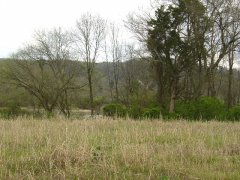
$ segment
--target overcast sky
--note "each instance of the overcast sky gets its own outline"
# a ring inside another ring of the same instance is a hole
[[[121,24],[123,20],[129,12],[137,11],[137,10],[146,8],[149,4],[149,0],[0,0],[0,24],[1,22],[0,31],[0,57],[6,57],[13,52],[14,52],[24,44],[30,41],[34,31],[41,29],[50,29],[54,27],[63,27],[68,29],[74,27],[76,20],[84,13],[88,12],[98,14],[107,19]]]

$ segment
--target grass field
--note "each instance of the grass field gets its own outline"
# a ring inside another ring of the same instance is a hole
[[[93,120],[78,120],[70,121],[62,119],[44,120],[19,119],[12,121],[8,121],[0,120],[0,179],[161,179],[240,179],[240,123],[206,122],[198,122],[176,121],[169,122],[157,121],[142,121],[120,120],[101,119]]]

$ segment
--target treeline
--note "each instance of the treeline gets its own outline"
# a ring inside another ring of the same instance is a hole
[[[95,63],[95,70],[92,79],[94,86],[93,90],[94,98],[93,105],[95,114],[99,114],[103,105],[113,102],[116,102],[128,105],[133,103],[145,106],[151,101],[154,101],[156,86],[151,77],[152,72],[148,62],[140,59],[138,59],[119,63],[118,101],[117,101],[115,85],[113,77],[114,71],[114,64],[110,62]],[[44,109],[50,117],[55,113],[62,113],[68,116],[60,108],[61,101],[58,101],[51,112],[48,112],[42,105],[38,98],[16,82],[11,76],[13,66],[14,68],[15,79],[16,78],[24,77],[24,80],[31,84],[31,88],[35,87],[45,97],[44,101],[48,101],[48,104],[52,103],[55,96],[57,96],[55,90],[58,88],[56,80],[51,76],[51,70],[46,68],[43,76],[47,79],[43,81],[36,70],[39,62],[23,61],[20,63],[25,65],[25,69],[18,72],[15,68],[19,68],[16,64],[20,60],[8,59],[4,60],[0,61],[1,71],[1,83],[2,85],[0,89],[0,106],[2,110],[3,117],[8,117],[11,113],[14,117],[16,114],[23,115],[32,115],[25,111],[20,111],[20,107],[25,107],[21,109],[31,109],[38,117]],[[69,88],[67,92],[67,98],[69,114],[73,113],[75,117],[75,110],[80,109],[90,109],[91,107],[89,96],[89,89],[85,66],[84,62],[76,61],[68,61],[67,62],[70,71],[74,70],[77,66],[77,73],[75,77],[75,80]],[[36,74],[34,79],[32,74],[30,78],[27,73],[31,72]],[[30,66],[27,72],[25,72],[27,66]],[[52,95],[52,99],[48,97]]]
[[[129,15],[125,26],[136,36],[138,44],[127,43],[122,38],[120,29],[115,24],[110,24],[100,17],[87,14],[83,15],[76,23],[74,31],[64,31],[60,28],[48,32],[44,31],[37,32],[34,37],[34,42],[15,53],[1,71],[4,87],[10,86],[22,87],[24,96],[27,91],[36,104],[50,114],[57,110],[69,117],[72,108],[83,107],[91,109],[91,115],[98,112],[103,105],[111,103],[105,109],[104,113],[111,116],[119,111],[123,111],[124,116],[127,114],[134,118],[143,117],[159,117],[159,114],[169,117],[181,117],[191,119],[210,119],[216,117],[222,112],[227,112],[221,115],[220,119],[238,119],[238,106],[240,99],[240,73],[238,69],[238,63],[240,36],[240,5],[238,1],[230,0],[173,0],[165,4],[157,1],[152,6],[154,12],[133,14]],[[208,111],[208,106],[213,114],[204,116],[204,112]],[[105,63],[96,63],[103,60]]]
[[[239,1],[229,0],[177,0],[167,4],[161,4],[156,8],[154,16],[135,15],[129,16],[128,26],[145,46],[151,55],[154,66],[157,73],[158,91],[158,99],[160,104],[172,114],[175,110],[176,101],[194,101],[203,96],[215,97],[225,102],[225,105],[230,108],[239,103],[239,97],[233,89],[234,85],[239,86],[238,82],[234,81],[234,63],[238,67],[237,61],[239,53],[240,24]],[[219,75],[221,72],[228,77],[224,94],[219,93],[222,89],[222,82]],[[223,67],[228,68],[228,72],[223,72]]]

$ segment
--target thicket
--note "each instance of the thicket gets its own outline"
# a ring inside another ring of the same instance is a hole
[[[176,104],[176,108],[174,113],[175,117],[180,118],[182,118],[192,120],[207,120],[216,119],[220,120],[225,119],[228,111],[223,102],[222,103],[219,99],[211,97],[201,97],[196,100],[190,101],[180,101]]]
[[[27,116],[31,114],[27,111],[22,109],[21,108],[18,104],[13,103],[11,105],[10,103],[7,107],[3,108],[0,108],[0,117],[6,119],[13,118],[19,116]]]
[[[235,106],[229,109],[225,106],[223,102],[216,98],[212,97],[201,97],[197,99],[190,101],[179,101],[176,103],[175,112],[173,113],[167,113],[167,111],[162,108],[158,107],[142,107],[138,105],[131,105],[127,107],[122,104],[108,104],[104,106],[103,111],[104,115],[114,117],[112,116],[124,118],[128,116],[129,118],[136,119],[175,119],[199,120],[207,120],[207,121],[211,120],[232,121],[240,121],[240,105]]]
[[[103,110],[103,114],[106,116],[115,117],[126,117],[126,115],[127,111],[125,106],[121,104],[109,104],[105,106],[104,106]]]

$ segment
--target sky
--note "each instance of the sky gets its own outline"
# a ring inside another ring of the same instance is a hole
[[[98,14],[109,21],[117,23],[121,26],[128,13],[141,10],[149,6],[150,2],[149,0],[0,0],[0,58],[8,57],[11,53],[15,52],[25,44],[31,42],[33,35],[35,31],[44,29],[47,30],[58,27],[69,29],[73,28],[77,19],[83,14],[87,12],[95,14]]]

